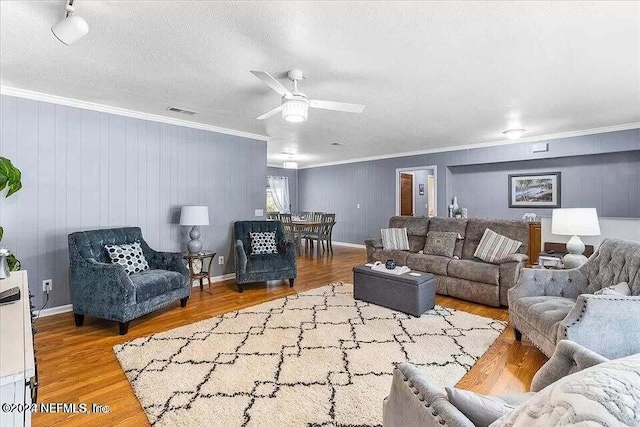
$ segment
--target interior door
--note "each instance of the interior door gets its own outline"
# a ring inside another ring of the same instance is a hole
[[[400,176],[400,215],[414,216],[413,207],[413,174],[401,173]]]

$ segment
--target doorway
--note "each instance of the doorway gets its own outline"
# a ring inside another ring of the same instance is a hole
[[[396,215],[417,216],[432,217],[437,215],[437,166],[423,166],[417,167],[396,169]]]

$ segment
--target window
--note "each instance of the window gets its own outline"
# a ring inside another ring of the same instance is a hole
[[[266,204],[267,212],[278,212],[278,208],[277,208],[272,195],[271,190],[270,188],[267,188],[266,193]]]

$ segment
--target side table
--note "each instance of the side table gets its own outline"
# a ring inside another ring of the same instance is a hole
[[[203,291],[203,279],[207,278],[210,294],[211,280],[211,267],[216,254],[215,252],[203,252],[199,253],[183,253],[183,257],[187,262],[190,274],[190,286],[193,282],[193,280],[199,280],[200,290]],[[208,259],[208,268],[204,270],[204,263]]]

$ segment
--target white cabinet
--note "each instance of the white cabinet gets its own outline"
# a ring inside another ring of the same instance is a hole
[[[20,300],[14,303],[0,306],[0,404],[3,404],[3,408],[0,412],[0,425],[4,427],[31,426],[31,410],[24,410],[24,406],[31,403],[32,384],[36,381],[36,369],[34,357],[32,325],[27,275],[26,271],[12,272],[10,277],[0,281],[0,292],[16,286],[20,288],[21,296]],[[12,411],[7,411],[6,408],[17,409]]]

